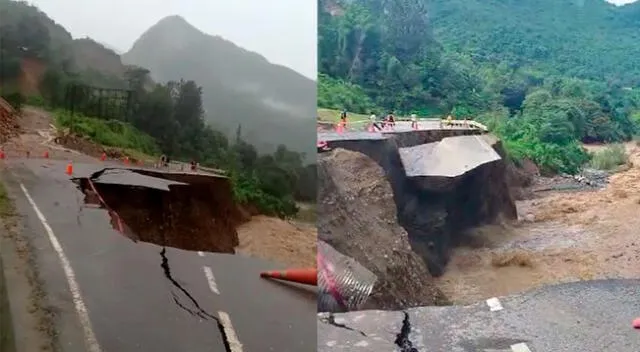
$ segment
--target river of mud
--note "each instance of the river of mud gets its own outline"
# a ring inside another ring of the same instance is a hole
[[[520,292],[546,284],[601,278],[636,278],[640,272],[640,238],[637,233],[640,227],[640,148],[634,143],[627,143],[631,163],[628,169],[611,176],[606,187],[599,190],[559,191],[549,192],[535,199],[517,202],[519,222],[509,225],[484,227],[475,231],[472,235],[480,241],[474,248],[465,247],[455,249],[445,274],[435,282],[453,303],[466,304],[493,297]]]

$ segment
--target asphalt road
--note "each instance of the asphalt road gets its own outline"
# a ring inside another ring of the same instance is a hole
[[[368,125],[361,124],[349,127],[344,131],[339,133],[334,130],[326,130],[318,131],[318,140],[328,141],[341,140],[358,140],[383,139],[388,137],[386,135],[391,134],[415,131],[411,126],[411,121],[397,121],[395,127],[390,129],[386,129],[382,131],[370,132],[367,129]],[[441,127],[441,120],[435,120],[425,120],[419,121],[417,130],[422,131],[446,129],[461,130],[470,130],[468,127],[455,126]]]
[[[5,161],[9,170],[3,176],[9,192],[15,198],[18,210],[24,217],[24,233],[35,248],[35,258],[51,304],[55,307],[59,340],[63,351],[111,351],[116,352],[139,351],[200,351],[295,352],[316,351],[316,292],[308,289],[279,283],[259,278],[259,271],[283,267],[260,260],[234,255],[193,252],[170,248],[164,254],[161,247],[145,243],[134,243],[111,228],[108,214],[103,210],[83,207],[83,196],[65,173],[66,162],[31,159]],[[100,165],[74,164],[74,176],[85,176],[100,169]]]
[[[547,286],[527,292],[469,306],[413,308],[403,312],[366,311],[335,315],[335,322],[344,327],[328,324],[323,316],[319,317],[318,340],[318,351],[383,352],[391,351],[414,352],[420,351],[473,352],[485,351],[540,352],[640,352],[640,331],[632,328],[631,321],[640,315],[640,280],[597,280]],[[406,333],[402,333],[403,321]],[[405,345],[403,350],[397,345]]]

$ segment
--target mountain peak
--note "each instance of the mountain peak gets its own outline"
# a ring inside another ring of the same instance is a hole
[[[163,18],[159,21],[153,26],[177,26],[175,25],[184,26],[189,26],[193,27],[185,18],[179,15],[170,15]]]

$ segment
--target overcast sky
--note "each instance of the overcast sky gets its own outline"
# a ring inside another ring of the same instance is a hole
[[[75,38],[88,37],[123,52],[128,51],[139,36],[146,30],[161,19],[169,15],[180,15],[205,33],[221,36],[246,49],[260,53],[272,62],[289,67],[311,78],[316,78],[317,28],[317,1],[313,0],[27,0],[32,4],[37,6],[51,18],[66,28]]]

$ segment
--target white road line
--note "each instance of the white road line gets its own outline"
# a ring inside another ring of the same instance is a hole
[[[490,309],[490,311],[499,311],[503,309],[503,307],[501,304],[501,303],[498,298],[494,297],[491,298],[486,300],[486,302]]]
[[[199,256],[204,257],[204,253],[201,251],[199,251],[197,252]]]
[[[219,289],[218,291],[217,285],[215,281],[215,278],[212,271],[210,267],[204,265],[203,269],[211,291],[217,294],[220,294]]]
[[[525,343],[519,343],[510,346],[512,351],[515,352],[531,352],[531,351]]]
[[[241,344],[231,323],[229,315],[225,312],[219,310],[218,314],[220,322],[223,326],[230,348],[231,352],[242,352],[243,350],[242,344]]]
[[[24,194],[43,226],[54,249],[58,255],[65,274],[76,310],[83,329],[87,349],[91,352],[102,352],[94,333],[86,306],[82,298],[78,284],[75,278],[75,274],[71,265],[64,252],[62,247],[46,219],[33,200],[24,185],[20,182],[20,187]]]

